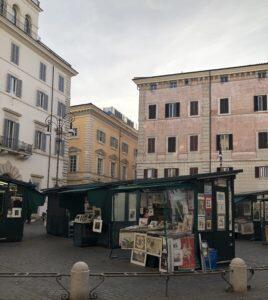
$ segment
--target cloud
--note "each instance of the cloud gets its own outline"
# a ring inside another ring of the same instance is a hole
[[[57,0],[41,1],[41,5],[44,10],[40,20],[40,34],[44,42],[70,62],[80,73],[72,82],[72,103],[92,102],[101,107],[108,106],[114,106],[136,122],[138,118],[138,92],[131,78],[135,76],[157,75],[161,74],[262,62],[268,60],[267,50],[268,46],[268,1],[264,0],[253,1],[249,0],[198,0],[77,0]]]

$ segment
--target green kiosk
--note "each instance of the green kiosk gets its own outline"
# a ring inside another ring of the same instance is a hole
[[[25,221],[31,216],[31,214],[37,211],[37,207],[44,204],[44,195],[37,191],[32,183],[28,183],[21,181],[15,180],[4,176],[0,176],[0,239],[8,241],[21,241],[23,237],[23,230]]]

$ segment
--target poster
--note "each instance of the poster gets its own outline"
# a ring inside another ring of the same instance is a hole
[[[206,220],[206,230],[208,231],[212,230],[212,220],[210,219],[208,220]]]
[[[218,215],[225,215],[226,213],[225,200],[217,200],[217,211]]]
[[[210,183],[205,183],[204,186],[204,194],[207,195],[211,195],[212,193],[212,184]]]
[[[225,216],[219,216],[218,214],[217,221],[217,226],[219,231],[221,230],[225,230]]]
[[[146,241],[146,248],[147,254],[154,256],[161,257],[162,251],[162,238],[160,237],[147,236]]]
[[[121,248],[122,249],[132,249],[134,245],[134,232],[120,232],[119,235],[119,245]]]
[[[133,249],[131,255],[131,263],[136,264],[141,266],[145,266],[146,264],[146,260],[147,256],[146,252],[137,250],[135,249]]]
[[[148,235],[139,233],[134,233],[134,248],[137,250],[142,251],[146,251],[146,236]]]
[[[195,267],[195,254],[194,241],[194,237],[192,236],[187,236],[189,237],[185,237],[181,238],[181,246],[183,258],[183,262],[181,266],[183,268],[190,269],[194,269]]]
[[[205,203],[206,209],[212,209],[212,196],[205,195]]]
[[[133,209],[129,209],[129,221],[136,221],[136,209],[135,208]]]
[[[173,242],[173,253],[174,267],[177,267],[182,266],[183,262],[183,252],[181,248],[181,240],[179,239],[174,239]]]
[[[198,216],[198,231],[204,231],[205,229],[205,217],[201,216]]]
[[[198,216],[205,216],[205,199],[204,194],[198,194]]]

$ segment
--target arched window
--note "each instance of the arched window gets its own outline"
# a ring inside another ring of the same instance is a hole
[[[31,33],[31,21],[29,16],[27,14],[25,18],[24,28],[25,32],[30,35]]]
[[[0,14],[3,15],[5,14],[5,1],[4,0],[0,0]]]
[[[12,11],[12,21],[16,26],[17,23],[18,11],[16,6],[14,5],[13,4]]]

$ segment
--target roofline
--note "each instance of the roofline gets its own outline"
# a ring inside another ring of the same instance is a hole
[[[173,182],[171,183],[177,182],[181,182],[187,180],[203,180],[215,178],[219,177],[219,178],[237,175],[239,173],[243,172],[242,168],[237,170],[233,170],[221,172],[206,173],[202,173],[193,175],[186,175],[175,177],[164,178],[150,179],[138,179],[122,181],[117,181],[97,184],[95,183],[90,184],[90,183],[85,184],[73,185],[68,185],[41,190],[45,193],[54,192],[59,192],[64,190],[80,189],[84,187],[89,187],[89,190],[92,190],[92,187],[96,186],[96,189],[103,188],[107,188],[121,186],[126,187],[127,185],[149,183],[154,183]]]
[[[213,72],[228,70],[231,70],[241,68],[247,68],[258,66],[263,66],[267,65],[268,68],[268,62],[264,62],[266,63],[252,64],[239,66],[229,67],[220,68],[208,69],[196,71],[183,72],[179,73],[175,73],[160,75],[151,76],[139,77],[134,77],[132,80],[137,84],[139,84],[145,82],[150,79],[162,79],[170,77],[187,75],[194,74],[199,74],[204,73],[204,75],[213,75]],[[224,74],[224,72],[221,73]]]
[[[254,191],[246,192],[235,194],[235,197],[246,196],[252,196],[264,194],[268,194],[268,190],[264,190],[260,191]]]
[[[39,12],[43,12],[43,10],[40,6],[40,2],[41,1],[37,0],[38,4],[33,0],[30,0],[30,1],[36,8],[36,10],[37,8]]]

